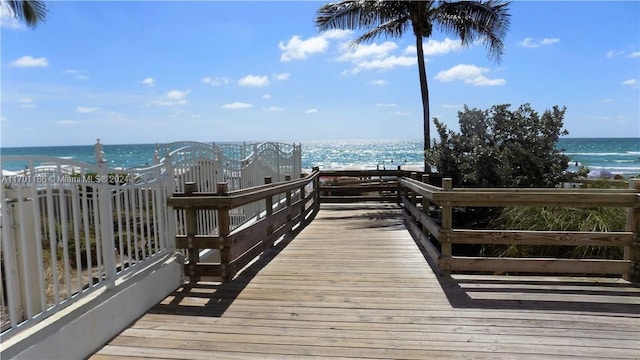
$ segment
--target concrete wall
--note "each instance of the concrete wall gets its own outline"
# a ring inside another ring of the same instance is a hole
[[[172,254],[151,264],[146,268],[134,274],[129,274],[117,282],[115,289],[102,291],[78,302],[44,320],[31,328],[26,330],[3,342],[0,357],[4,359],[84,359],[95,352],[132,322],[141,316],[182,284],[182,271],[183,267],[180,255]]]

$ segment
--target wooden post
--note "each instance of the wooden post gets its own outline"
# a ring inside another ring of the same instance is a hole
[[[319,177],[316,177],[313,181],[313,188],[314,194],[313,199],[314,197],[314,202],[313,206],[318,210],[319,210],[320,204],[320,198],[319,181]],[[319,167],[313,167],[313,172],[317,172],[319,171]]]
[[[273,221],[272,217],[273,211],[273,196],[267,196],[265,199],[266,216],[266,220],[268,225],[266,230],[265,243],[265,249],[273,243],[272,235],[274,230],[272,221]],[[264,177],[264,184],[272,184],[272,178],[270,177]]]
[[[219,248],[220,254],[223,282],[231,281],[236,272],[230,266],[230,264],[233,259],[230,258],[231,248],[231,244],[229,240],[230,228],[230,217],[228,208],[220,208],[217,210],[218,228],[218,234],[221,241],[221,244]],[[223,196],[228,195],[228,182],[221,182],[216,184],[216,195],[221,195]]]
[[[306,193],[305,189],[306,185],[302,185],[300,189],[300,200],[304,202],[303,203],[300,210],[300,213],[302,216],[300,220],[300,222],[304,221],[304,216],[303,218],[306,208],[306,201],[304,200],[306,197]],[[307,175],[305,174],[301,174],[301,178],[303,178]]]
[[[446,200],[442,205],[442,213],[441,236],[440,240],[441,246],[441,254],[444,260],[442,271],[443,276],[447,277],[451,277],[451,269],[450,262],[452,254],[452,246],[450,238],[450,234],[452,229],[452,206],[448,206]],[[443,178],[442,181],[443,189],[446,191],[452,191],[452,178]]]
[[[197,210],[190,207],[185,209],[186,225],[186,234],[188,246],[187,252],[188,262],[186,273],[190,278],[190,282],[197,282],[200,278],[195,276],[195,269],[196,265],[199,261],[199,249],[192,246],[197,232]],[[197,187],[195,182],[187,182],[184,189],[185,197],[192,197]]]
[[[292,201],[291,191],[290,190],[286,192],[286,206],[288,214],[287,215],[287,223],[291,221],[292,217],[291,207]],[[287,182],[291,181],[291,175],[285,175],[285,181],[287,181]]]
[[[422,209],[424,214],[428,216],[430,215],[430,204],[428,199],[425,195],[422,198]],[[423,174],[422,177],[422,182],[426,184],[429,184],[429,174]],[[422,232],[425,234],[429,233],[428,232],[427,228],[423,224],[422,228]]]
[[[416,192],[412,192],[411,195],[411,203],[415,206],[417,206],[417,194]],[[417,180],[418,176],[416,172],[411,172],[410,177],[412,178],[410,179]]]
[[[622,276],[624,279],[635,283],[640,283],[640,208],[636,206],[636,207],[627,209],[626,231],[634,232],[634,239],[632,245],[624,248],[624,260],[631,260],[630,274]],[[640,179],[631,179],[629,182],[629,188],[639,191],[638,197],[640,197]]]
[[[402,203],[403,189],[400,182],[400,178],[403,177],[399,175],[399,176],[396,177],[396,181],[397,187],[396,191],[397,199],[397,205],[401,205]],[[406,187],[404,190],[404,195],[407,195],[408,193]]]

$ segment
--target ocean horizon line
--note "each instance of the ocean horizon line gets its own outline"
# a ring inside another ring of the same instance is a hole
[[[363,138],[343,138],[339,139],[326,139],[304,140],[288,141],[290,140],[219,140],[211,141],[189,140],[177,140],[169,142],[145,142],[123,143],[110,143],[101,141],[101,144],[107,146],[119,146],[142,145],[146,146],[159,145],[187,141],[209,144],[215,143],[226,144],[261,143],[274,142],[288,144],[304,144],[345,142],[346,143],[361,142],[365,141],[370,142],[391,142],[395,141],[416,142],[423,142],[423,139],[399,138],[373,138],[369,139]],[[35,148],[70,147],[94,146],[95,142],[91,144],[67,144],[45,145],[35,145],[3,146],[0,143],[0,149]],[[559,138],[559,141],[566,140],[623,140],[638,139],[640,142],[640,136],[636,137],[573,137],[567,136]]]

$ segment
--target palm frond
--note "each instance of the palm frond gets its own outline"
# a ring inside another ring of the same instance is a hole
[[[403,16],[396,19],[391,20],[377,27],[366,32],[352,42],[355,44],[359,44],[364,43],[379,37],[383,35],[389,37],[400,37],[406,32],[410,25],[410,21],[407,16]]]
[[[13,16],[25,22],[30,27],[35,27],[40,22],[44,22],[48,11],[45,3],[37,0],[7,0],[6,2]]]
[[[349,30],[365,28],[369,30],[352,42],[356,44],[367,42],[383,35],[391,37],[401,37],[406,31],[410,22],[407,5],[410,2],[394,1],[383,1],[347,0],[323,5],[318,11],[315,23],[320,31],[324,31],[332,29],[349,29]]]
[[[435,21],[443,32],[453,33],[460,37],[463,45],[470,45],[478,40],[482,41],[487,47],[489,57],[494,59],[499,62],[503,53],[504,47],[503,41],[510,24],[510,17],[508,7],[509,3],[498,0],[489,0],[487,1],[466,1],[452,2],[442,1],[440,5],[434,9],[433,16]]]
[[[315,20],[316,25],[320,31],[324,31],[332,29],[354,29],[375,26],[376,20],[378,16],[377,9],[377,2],[373,1],[357,0],[339,2],[324,4],[317,12],[317,16]]]

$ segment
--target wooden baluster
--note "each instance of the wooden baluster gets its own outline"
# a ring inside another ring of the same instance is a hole
[[[624,247],[624,255],[623,260],[631,260],[630,273],[623,275],[623,279],[636,283],[640,283],[640,208],[636,207],[634,208],[627,208],[626,231],[634,232],[633,245]],[[629,189],[640,190],[640,179],[630,179],[629,184]]]
[[[291,222],[292,216],[292,212],[291,208],[292,200],[292,194],[290,189],[286,193],[286,198],[287,218],[287,223]],[[285,175],[285,181],[287,182],[291,181],[291,175]]]
[[[273,196],[267,196],[265,199],[266,216],[266,220],[268,225],[266,230],[264,247],[265,249],[272,245],[273,241],[272,237],[274,229],[273,224],[273,217],[272,219],[273,211]],[[270,177],[264,177],[264,184],[272,184],[272,178]]]
[[[313,199],[315,211],[318,211],[320,207],[320,197],[319,180],[319,176],[316,176],[313,181],[313,189],[314,195]],[[313,167],[313,169],[312,169],[314,173],[319,172],[319,167]]]
[[[442,205],[442,216],[441,237],[440,241],[441,245],[441,252],[444,263],[440,265],[444,277],[451,277],[451,266],[452,246],[450,236],[452,229],[452,206],[447,205],[449,201],[444,201]],[[446,191],[452,191],[452,178],[444,178],[442,181],[443,189]]]
[[[298,222],[303,222],[304,220],[304,215],[306,208],[306,201],[304,200],[306,197],[306,191],[305,189],[306,185],[302,185],[300,189],[300,200],[303,201],[300,208],[300,213],[301,217]],[[305,178],[306,174],[301,174],[301,178]]]
[[[186,234],[188,246],[187,252],[188,262],[186,272],[190,278],[190,282],[196,282],[200,279],[196,275],[196,266],[199,261],[199,249],[193,245],[197,234],[197,210],[191,207],[185,208],[186,226]],[[194,182],[186,182],[184,188],[185,197],[192,197],[197,188],[196,183]]]
[[[231,245],[229,237],[230,231],[230,217],[228,208],[220,208],[217,210],[218,226],[218,235],[221,241],[220,248],[219,246],[222,272],[222,277],[224,282],[231,281],[236,271],[230,265],[234,259],[230,259],[231,249]],[[221,195],[225,196],[228,195],[228,183],[224,182],[216,183],[216,195]]]
[[[417,206],[417,193],[412,191],[411,194],[411,201],[412,205]],[[411,172],[410,176],[412,180],[417,180],[417,173],[415,172]],[[414,219],[415,221],[415,218]]]
[[[422,198],[422,205],[423,213],[428,216],[430,215],[430,204],[428,199],[425,195]],[[423,174],[422,177],[422,182],[426,184],[430,184],[429,174]],[[423,223],[422,227],[422,231],[424,234],[428,234],[428,231],[425,225]]]

